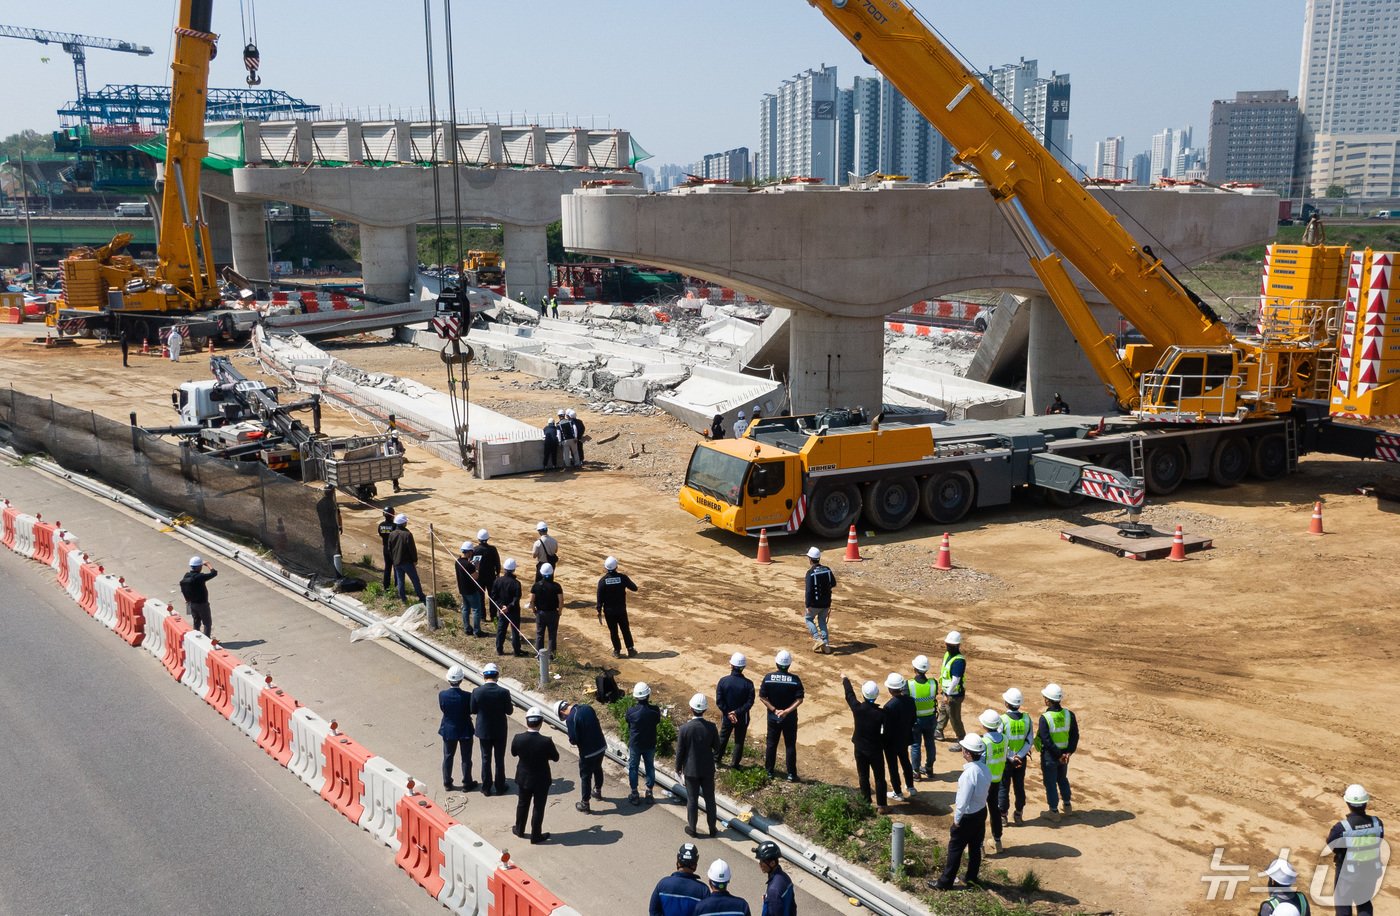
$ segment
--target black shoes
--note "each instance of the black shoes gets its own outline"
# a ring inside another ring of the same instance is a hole
[[[633,647],[628,647],[627,652],[627,657],[637,657],[639,652]]]
[[[549,841],[552,835],[551,833],[546,832],[535,837],[531,837],[530,842],[533,845],[538,845],[543,844]]]
[[[575,805],[576,810],[582,813],[589,814],[593,813],[589,804],[589,803],[582,801],[577,801]]]

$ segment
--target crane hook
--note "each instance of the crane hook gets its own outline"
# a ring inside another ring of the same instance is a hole
[[[260,54],[256,44],[249,42],[244,49],[244,62],[248,72],[246,82],[249,87],[260,85],[262,81],[258,74],[260,63]]]

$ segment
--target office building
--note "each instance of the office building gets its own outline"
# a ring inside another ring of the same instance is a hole
[[[1038,61],[1022,58],[1019,63],[989,68],[983,75],[983,82],[1006,107],[1015,114],[1033,135],[1050,150],[1058,161],[1067,168],[1073,168],[1072,147],[1069,125],[1071,87],[1069,74],[1054,73],[1047,79],[1038,76]]]
[[[1131,162],[1129,175],[1135,184],[1147,187],[1153,183],[1153,178],[1151,172],[1152,157],[1150,152],[1146,151],[1134,155]]]
[[[1192,131],[1190,127],[1179,129],[1168,128],[1153,136],[1151,150],[1151,177],[1153,182],[1163,177],[1181,178],[1180,167],[1183,151],[1191,148]]]
[[[1238,92],[1233,100],[1218,100],[1213,103],[1209,133],[1207,163],[1207,180],[1214,184],[1233,182],[1257,184],[1289,198],[1293,192],[1293,175],[1301,120],[1298,99],[1290,97],[1286,90]]]

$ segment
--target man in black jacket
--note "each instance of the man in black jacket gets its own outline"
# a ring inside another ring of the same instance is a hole
[[[857,699],[849,677],[843,674],[842,682],[846,700],[854,719],[852,738],[860,792],[864,798],[876,808],[877,813],[888,813],[886,802],[886,784],[882,757],[884,737],[885,712],[877,704],[879,689],[874,681],[866,681],[862,688],[863,702]],[[874,775],[874,801],[871,800],[871,771]]]
[[[908,789],[908,797],[915,795],[914,775],[910,755],[910,748],[917,711],[914,701],[907,694],[905,677],[892,672],[884,683],[891,696],[884,706],[885,726],[883,753],[889,773],[890,798],[903,801],[901,770]]]
[[[439,732],[444,744],[442,769],[444,788],[448,791],[454,791],[456,787],[453,782],[454,758],[460,750],[463,774],[463,791],[472,791],[479,786],[472,776],[472,750],[474,731],[471,715],[471,694],[460,688],[467,674],[461,666],[453,664],[446,676],[449,687],[439,692],[439,704],[442,715]]]
[[[394,531],[389,535],[388,544],[393,564],[397,592],[401,602],[406,602],[405,579],[411,580],[418,598],[421,602],[426,602],[416,565],[418,558],[414,536],[407,528],[408,518],[405,514],[401,513],[394,517]]]
[[[487,663],[481,671],[485,682],[471,693],[471,712],[475,717],[475,735],[479,744],[481,759],[481,791],[485,796],[506,794],[507,786],[504,768],[508,720],[514,706],[509,692],[498,684],[499,669],[495,663]]]
[[[475,552],[471,541],[464,541],[461,546],[459,556],[454,565],[457,587],[461,597],[464,633],[471,636],[480,637],[485,635],[482,628],[483,610],[483,592],[479,579],[480,557]]]
[[[386,506],[383,511],[383,515],[377,527],[377,533],[381,538],[383,569],[382,587],[386,593],[391,589],[393,564],[388,542],[389,537],[395,529],[394,521],[395,511],[392,506]]]
[[[836,585],[836,578],[830,568],[821,563],[821,550],[813,545],[808,552],[810,566],[804,578],[805,608],[804,621],[814,642],[814,652],[830,654],[828,623],[831,608],[832,592]]]
[[[637,656],[628,620],[626,591],[638,591],[637,585],[625,574],[618,570],[618,560],[610,555],[604,562],[605,574],[599,579],[597,587],[597,610],[599,622],[606,620],[613,647],[615,657],[623,658],[622,647],[625,642],[628,657]]]
[[[677,741],[676,770],[683,775],[687,796],[687,825],[684,830],[688,836],[695,837],[700,795],[704,797],[710,837],[717,836],[717,812],[715,804],[715,759],[718,748],[718,732],[716,726],[703,718],[709,705],[705,695],[697,693],[689,700],[693,718],[680,728]]]
[[[192,619],[192,625],[195,630],[202,630],[207,637],[211,635],[212,621],[207,582],[219,574],[213,567],[206,567],[201,557],[195,556],[190,558],[188,570],[179,582],[180,588],[187,605],[187,611]]]
[[[626,719],[628,730],[628,776],[630,789],[629,800],[634,806],[642,804],[638,793],[639,769],[645,764],[646,788],[645,800],[649,804],[654,803],[655,769],[654,761],[657,742],[657,731],[661,715],[660,709],[650,703],[651,688],[644,682],[638,682],[633,688],[634,705],[626,711]]]
[[[805,698],[804,688],[799,677],[789,672],[793,660],[790,652],[785,649],[777,653],[774,660],[776,670],[765,675],[759,687],[758,696],[767,711],[767,736],[765,752],[765,767],[769,777],[774,777],[777,748],[780,738],[785,745],[786,777],[789,782],[799,782],[797,771],[797,741],[798,721],[797,710]]]
[[[602,800],[603,762],[606,755],[607,742],[596,712],[589,704],[575,704],[565,700],[559,700],[556,707],[556,715],[565,724],[570,744],[577,748],[579,756],[579,784],[582,798],[575,806],[581,813],[591,813],[591,800]]]
[[[730,735],[734,735],[735,745],[731,766],[737,768],[741,765],[750,718],[750,712],[755,700],[755,689],[752,681],[745,677],[746,657],[741,653],[735,652],[730,659],[731,672],[717,682],[716,705],[720,713],[719,746],[717,753],[717,765],[722,765]]]
[[[478,542],[475,552],[480,559],[478,577],[483,590],[484,611],[485,619],[494,622],[498,619],[495,606],[489,599],[489,590],[501,572],[501,558],[498,549],[489,543],[490,533],[485,528],[478,530],[477,537]]]
[[[537,648],[547,648],[552,657],[556,653],[558,629],[562,604],[562,588],[554,579],[554,566],[546,562],[538,570],[540,577],[531,587],[531,608],[535,618]]]
[[[547,842],[551,835],[542,831],[545,804],[552,781],[550,763],[559,761],[559,753],[552,739],[540,733],[544,712],[538,707],[531,707],[526,714],[525,720],[527,731],[513,737],[510,754],[518,759],[515,777],[519,792],[516,810],[516,820],[512,830],[515,837],[523,838],[528,813],[530,822],[530,843],[537,844]]]
[[[507,558],[503,566],[503,572],[494,582],[490,588],[490,602],[497,607],[500,617],[497,624],[495,643],[496,655],[504,655],[504,643],[508,630],[512,642],[513,654],[518,657],[526,654],[521,650],[520,615],[521,585],[515,574],[517,566],[515,558]]]

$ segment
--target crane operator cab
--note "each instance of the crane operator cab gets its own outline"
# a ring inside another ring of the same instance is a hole
[[[1172,347],[1165,349],[1154,370],[1141,374],[1139,382],[1140,391],[1139,416],[1183,422],[1197,422],[1203,419],[1214,419],[1227,422],[1242,419],[1245,412],[1240,402],[1241,377],[1238,351],[1229,347]]]

